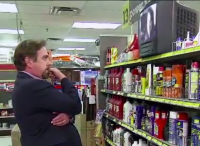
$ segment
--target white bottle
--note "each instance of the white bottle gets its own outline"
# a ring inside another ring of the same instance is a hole
[[[113,143],[116,144],[117,136],[118,128],[116,128],[113,132]]]
[[[142,146],[145,145],[145,141],[144,143],[142,139],[139,139],[139,143],[138,146]]]
[[[131,134],[131,133],[127,131],[124,135],[124,145],[122,146],[129,146],[129,137]]]
[[[125,76],[126,86],[126,92],[131,92],[132,86],[132,73],[130,72],[130,68],[128,68],[127,67]]]
[[[137,141],[133,141],[135,142],[131,145],[134,146],[138,146],[138,142]]]
[[[117,132],[116,143],[116,145],[120,145],[120,135],[123,131],[124,130],[120,127]]]
[[[132,110],[132,105],[128,99],[127,100],[123,107],[123,120],[125,123],[129,123],[129,119],[131,119],[129,117]]]

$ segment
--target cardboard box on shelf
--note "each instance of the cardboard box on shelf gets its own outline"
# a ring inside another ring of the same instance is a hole
[[[21,135],[18,125],[15,125],[11,132],[11,134],[12,146],[21,146],[21,144],[20,139]]]

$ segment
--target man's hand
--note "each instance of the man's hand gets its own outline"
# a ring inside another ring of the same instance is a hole
[[[57,114],[59,115],[55,117],[51,122],[53,125],[58,126],[63,126],[69,123],[70,122],[70,118],[67,114],[63,113],[59,113],[61,114]]]
[[[61,71],[56,68],[51,68],[49,69],[50,73],[49,76],[51,77],[49,78],[54,78],[55,79],[56,78],[60,81],[64,78],[66,77]]]

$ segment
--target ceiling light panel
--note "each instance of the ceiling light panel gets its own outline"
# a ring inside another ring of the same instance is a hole
[[[80,51],[84,51],[86,49],[84,48],[58,48],[59,51],[71,51],[75,50]]]
[[[9,13],[18,13],[18,11],[16,5],[14,4],[0,3],[0,12]]]
[[[0,46],[7,47],[15,47],[20,43],[16,42],[0,42]]]
[[[21,34],[24,34],[24,31],[23,30],[9,29],[0,29],[0,34],[19,34],[17,33]]]
[[[121,24],[115,23],[91,23],[79,22],[75,22],[72,27],[73,28],[78,28],[93,29],[117,29],[120,25],[121,27]]]
[[[67,38],[63,40],[66,42],[86,42],[90,43],[91,41],[91,43],[96,41],[96,39],[73,39]]]

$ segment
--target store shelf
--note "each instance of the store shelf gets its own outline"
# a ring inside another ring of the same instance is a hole
[[[11,107],[0,107],[0,110],[10,110],[14,108]]]
[[[0,83],[11,83],[15,82],[15,80],[0,80]]]
[[[143,95],[135,93],[127,93],[119,91],[108,90],[106,89],[102,89],[101,92],[111,94],[118,95],[131,98],[143,100],[155,102],[167,104],[172,105],[184,107],[195,109],[200,109],[200,102],[198,101],[192,101],[184,99],[172,98],[166,98],[158,96],[151,96]]]
[[[162,54],[150,57],[140,59],[126,62],[124,62],[116,64],[108,65],[103,68],[110,68],[115,67],[128,65],[133,64],[138,65],[150,62],[150,61],[154,61],[157,60],[157,61],[162,59],[163,60],[167,59],[174,60],[172,59],[177,59],[177,57],[181,55],[181,58],[185,58],[185,56],[195,55],[196,57],[196,55],[200,54],[200,46],[198,46],[194,47],[185,49],[172,52]],[[197,53],[198,51],[198,54]]]
[[[105,137],[105,140],[109,145],[114,146],[118,146],[116,145],[107,137]]]
[[[0,116],[0,119],[5,119],[12,118],[16,118],[13,116]]]
[[[142,130],[138,129],[136,129],[132,126],[128,124],[123,122],[124,121],[119,120],[107,113],[104,113],[104,117],[105,117],[110,120],[121,126],[137,135],[138,135],[144,138],[150,142],[151,142],[159,146],[171,146],[173,145],[167,142],[156,138],[152,136],[146,132]]]

